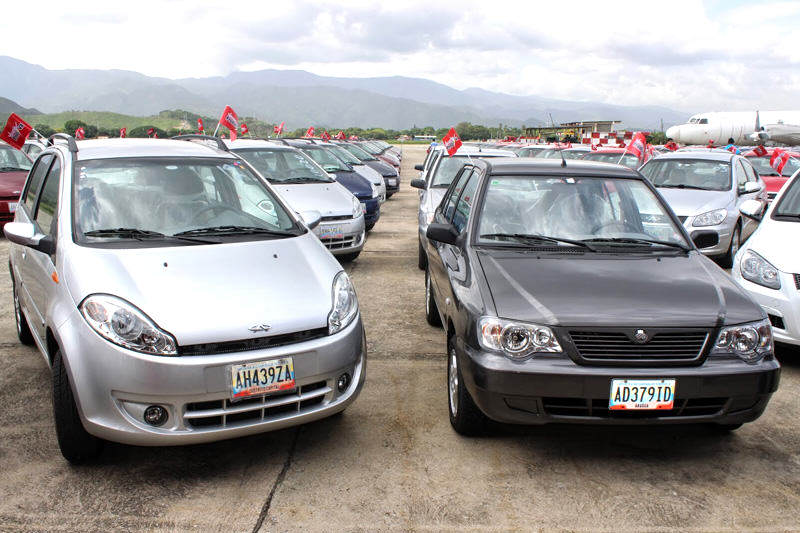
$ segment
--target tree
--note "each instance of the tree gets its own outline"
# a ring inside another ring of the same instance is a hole
[[[167,132],[157,127],[147,125],[149,126],[141,126],[128,131],[128,137],[140,138],[144,138],[148,137],[148,130],[153,128],[155,132],[159,138],[168,138]]]
[[[55,133],[55,130],[48,125],[44,124],[35,124],[34,129],[44,137],[48,137]]]

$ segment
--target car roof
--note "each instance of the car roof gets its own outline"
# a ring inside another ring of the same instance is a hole
[[[727,151],[679,151],[675,152],[663,153],[656,158],[657,161],[673,159],[686,160],[688,159],[697,160],[718,161],[729,162],[737,155]]]
[[[514,153],[508,150],[491,148],[481,148],[474,146],[466,145],[462,145],[452,157],[465,156],[486,156],[493,157],[491,156],[504,157],[515,157]]]
[[[491,175],[508,174],[535,174],[540,173],[564,175],[599,175],[611,177],[618,177],[644,179],[637,171],[621,165],[581,160],[568,160],[564,167],[561,159],[553,159],[525,158],[518,158],[478,160],[478,165],[485,165]]]
[[[104,159],[134,157],[185,157],[236,158],[232,154],[203,143],[181,140],[161,139],[116,138],[112,139],[84,140],[76,142],[78,149],[77,160]],[[67,148],[65,144],[57,141],[55,146]]]
[[[239,138],[238,140],[232,141],[225,139],[223,141],[228,148],[232,150],[250,148],[267,148],[271,150],[294,150],[294,147],[276,143],[271,140],[261,139],[255,139]]]

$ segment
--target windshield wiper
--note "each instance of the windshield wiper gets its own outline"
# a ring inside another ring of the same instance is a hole
[[[199,235],[234,235],[257,234],[262,234],[283,237],[288,237],[295,236],[295,234],[284,231],[273,230],[252,226],[225,225],[219,226],[192,229],[176,233],[172,236]]]
[[[686,184],[680,184],[670,185],[667,184],[663,185],[656,185],[657,188],[670,188],[683,189],[704,190],[711,190],[706,188],[698,186]]]
[[[517,233],[513,234],[499,233],[481,234],[479,238],[507,238],[530,244],[546,242],[547,243],[564,243],[569,244],[595,252],[595,248],[583,241],[569,239],[536,234],[523,234]]]
[[[685,251],[689,251],[689,248],[685,246],[675,242],[651,239],[616,237],[609,238],[594,238],[585,240],[582,242],[604,243],[635,244],[633,245],[646,244],[652,246],[657,245],[679,249]]]
[[[800,218],[800,213],[785,213],[777,212],[772,216],[779,217],[796,218]]]
[[[30,169],[25,169],[20,167],[12,166],[3,166],[1,167],[0,168],[0,172],[17,171],[27,171]]]
[[[156,231],[148,230],[144,230],[137,228],[108,228],[104,229],[92,230],[84,233],[85,236],[94,237],[115,237],[135,239],[141,241],[147,239],[153,240],[156,239],[163,239],[178,240],[186,242],[191,242],[197,244],[220,244],[216,241],[211,241],[186,237],[186,238],[174,235],[167,235]]]
[[[329,183],[333,181],[329,179],[324,178],[308,177],[295,177],[282,180],[274,180],[275,183],[283,184],[290,183],[303,183],[314,182]]]

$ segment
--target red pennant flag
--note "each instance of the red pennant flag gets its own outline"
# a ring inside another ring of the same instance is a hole
[[[5,126],[0,134],[0,138],[10,145],[20,150],[23,146],[25,141],[33,128],[19,116],[14,113],[11,113]]]
[[[325,130],[321,136],[321,139],[326,142],[330,141],[331,137],[327,130]]]
[[[200,134],[201,132],[201,135],[204,131],[203,119],[202,118],[198,118],[197,120],[198,130]]]
[[[151,128],[148,129],[147,132],[148,137],[152,137],[155,132],[155,129],[151,127]]]
[[[315,128],[312,126],[310,126],[304,136],[305,137],[313,137],[315,132]]]
[[[713,148],[714,146],[714,140],[710,139],[706,147],[709,148]]]
[[[767,151],[763,145],[759,145],[755,147],[753,151],[756,156],[758,157],[762,157],[766,156],[768,152]]]
[[[127,135],[127,129],[128,128],[124,127],[120,129],[120,138],[125,138]]]
[[[462,142],[455,129],[452,126],[442,140],[445,148],[449,156],[453,156],[462,145]]]
[[[636,132],[632,137],[630,144],[626,147],[626,153],[631,153],[637,156],[640,161],[644,160],[646,156],[646,150],[647,142],[644,133],[640,132]]]
[[[243,135],[249,133],[249,129],[246,123],[242,123],[241,126],[241,132]]]
[[[346,137],[343,131],[340,130],[336,135],[335,138],[339,140],[343,140],[347,138]]]
[[[74,137],[79,140],[81,140],[85,139],[85,131],[83,127],[78,127],[74,133]]]
[[[358,136],[354,135],[350,135],[349,140],[357,140],[359,139]]]
[[[774,149],[770,159],[770,166],[776,170],[778,174],[782,174],[785,166],[791,157],[789,153],[782,149],[778,148]]]
[[[678,149],[678,145],[673,141],[669,141],[663,146],[670,151],[677,151]]]
[[[223,111],[220,120],[220,125],[224,126],[229,129],[230,133],[230,137],[232,141],[236,139],[237,133],[239,126],[238,116],[230,106],[226,106]]]
[[[154,131],[153,138],[158,138],[158,135],[156,131],[155,133]]]
[[[278,125],[274,126],[273,130],[276,135],[281,135],[284,130],[285,122],[281,122],[280,125]]]

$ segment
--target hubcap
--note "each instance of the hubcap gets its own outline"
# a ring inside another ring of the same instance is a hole
[[[451,413],[455,416],[458,410],[458,388],[459,384],[458,382],[457,361],[455,349],[451,348],[448,367],[448,381],[449,403]]]
[[[21,311],[19,303],[16,288],[14,285],[13,290],[13,298],[15,314],[17,332],[21,334]]]
[[[733,238],[732,236],[731,251],[731,257],[735,256],[738,251],[739,247],[739,242],[740,238],[738,228],[734,233]]]

